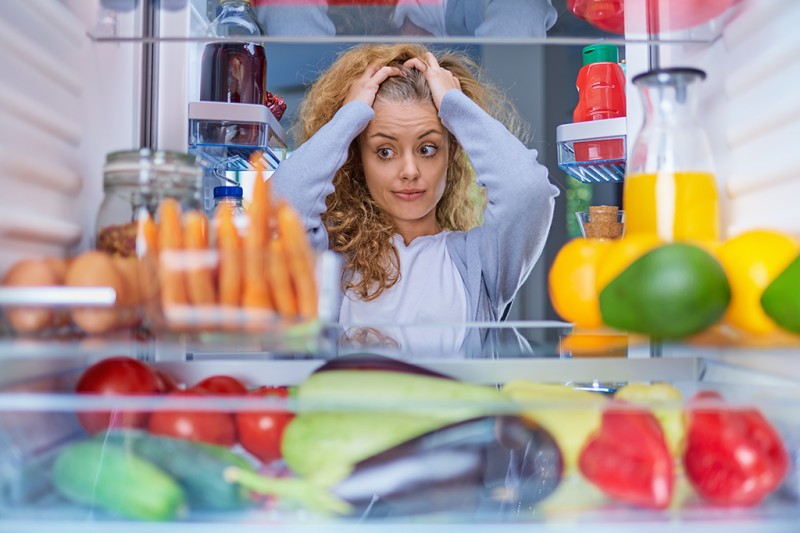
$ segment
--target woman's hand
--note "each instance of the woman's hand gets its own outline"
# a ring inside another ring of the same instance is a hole
[[[353,83],[344,104],[354,101],[361,101],[372,107],[380,84],[391,76],[401,75],[401,70],[397,67],[384,66],[382,67],[374,64],[368,66],[363,75]]]
[[[405,67],[414,68],[422,72],[429,86],[435,106],[438,110],[445,93],[452,89],[461,89],[460,83],[457,77],[448,70],[441,67],[433,54],[428,51],[423,58],[414,58],[407,60],[404,64]]]

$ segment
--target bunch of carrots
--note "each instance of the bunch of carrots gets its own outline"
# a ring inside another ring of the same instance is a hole
[[[250,161],[258,172],[249,209],[247,230],[243,232],[236,227],[233,209],[223,208],[217,211],[212,226],[215,230],[214,243],[210,239],[209,221],[202,211],[192,210],[182,213],[179,203],[167,198],[159,206],[158,226],[146,219],[139,233],[146,240],[148,249],[157,249],[159,257],[157,270],[162,310],[169,321],[176,311],[195,309],[241,311],[245,313],[241,326],[253,326],[252,316],[263,317],[262,312],[288,320],[310,320],[317,316],[318,289],[314,272],[314,257],[302,221],[292,206],[283,200],[273,201],[270,183],[263,179],[263,165],[259,156]],[[229,312],[223,317],[224,326],[229,327],[234,319]],[[211,314],[196,322],[197,326],[208,325]]]

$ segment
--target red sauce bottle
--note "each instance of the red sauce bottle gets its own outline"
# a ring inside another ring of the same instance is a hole
[[[573,113],[573,122],[579,122],[626,117],[625,75],[618,61],[618,51],[616,45],[596,44],[584,48],[582,53],[584,66],[580,69],[576,83],[579,96],[579,101]],[[575,158],[578,162],[621,159],[625,157],[624,138],[574,142]]]

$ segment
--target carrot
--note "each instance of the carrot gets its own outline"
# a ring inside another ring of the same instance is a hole
[[[217,245],[220,256],[218,279],[219,279],[219,300],[222,305],[239,306],[242,299],[242,273],[243,268],[241,260],[242,247],[241,240],[234,222],[234,212],[230,206],[224,206],[217,213]]]
[[[269,245],[269,253],[267,259],[267,263],[269,279],[269,284],[275,305],[275,307],[279,314],[285,318],[295,318],[298,313],[298,306],[291,279],[288,266],[287,255],[282,238],[275,238],[270,240]]]
[[[166,262],[164,256],[172,251],[181,250],[183,246],[183,240],[181,224],[181,211],[180,206],[175,200],[168,198],[162,201],[159,207],[159,215],[158,248],[160,250],[159,277],[162,304],[165,308],[171,305],[185,305],[188,301],[184,277],[180,269]]]
[[[190,263],[186,267],[186,281],[191,302],[195,305],[214,305],[216,301],[214,282],[211,267],[203,264],[202,252],[208,250],[208,225],[206,215],[196,210],[185,212],[184,219],[184,243],[187,250],[198,251],[197,255],[192,256],[186,255],[187,259]]]
[[[142,209],[142,215],[138,218],[137,229],[137,237],[136,241],[137,255],[142,256],[151,253],[157,253],[158,249],[158,229],[154,220],[146,210]]]
[[[314,272],[314,257],[303,225],[296,211],[286,201],[279,201],[276,209],[277,213],[277,221],[280,237],[284,244],[291,278],[297,297],[298,310],[301,317],[308,319],[317,317],[318,293]]]
[[[259,174],[255,181],[252,200],[248,213],[249,219],[248,229],[244,241],[244,281],[243,306],[249,308],[272,309],[273,305],[268,285],[268,280],[265,274],[267,268],[266,261],[267,242],[270,234],[270,225],[271,197],[268,183],[262,179],[261,173],[264,167],[260,157],[260,152],[255,152],[250,162]]]

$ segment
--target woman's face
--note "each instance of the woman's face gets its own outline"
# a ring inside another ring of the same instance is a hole
[[[368,190],[375,201],[393,220],[398,231],[408,245],[415,237],[438,233],[435,209],[445,190],[450,145],[448,133],[438,117],[436,109],[432,102],[396,103],[376,101],[374,105],[375,116],[358,138],[358,145]]]

